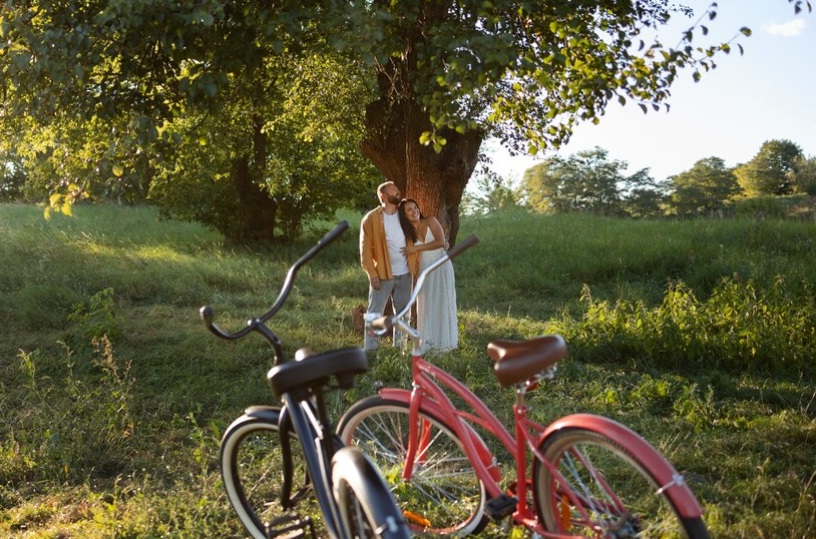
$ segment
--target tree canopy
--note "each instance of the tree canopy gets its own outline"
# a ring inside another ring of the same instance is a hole
[[[663,198],[661,190],[646,168],[631,175],[624,174],[628,163],[609,159],[607,150],[597,147],[566,157],[554,157],[546,160],[525,171],[519,191],[520,196],[533,211],[544,213],[588,212],[603,215],[628,215],[636,217],[647,217],[661,215],[660,204]]]
[[[769,140],[764,143],[757,154],[747,163],[736,168],[735,173],[741,187],[749,196],[772,195],[783,195],[792,193],[793,187],[791,176],[795,169],[796,162],[803,157],[802,149],[796,144],[788,140]]]
[[[816,156],[805,157],[803,156],[794,163],[794,169],[791,176],[791,180],[793,184],[795,193],[803,193],[812,196],[816,196]]]
[[[674,212],[679,216],[703,215],[723,209],[725,203],[732,199],[742,191],[732,170],[727,167],[722,159],[717,157],[709,157],[696,162],[691,169],[670,178],[672,193],[670,197],[670,204]]]
[[[346,139],[324,141],[341,155],[349,155],[349,139],[357,137],[362,154],[386,177],[419,202],[425,213],[439,216],[454,239],[462,193],[478,162],[481,142],[494,135],[513,151],[536,152],[563,144],[578,121],[597,121],[610,102],[633,103],[647,111],[668,105],[671,86],[684,70],[696,79],[715,66],[717,56],[743,47],[736,41],[710,42],[707,25],[716,18],[716,4],[689,19],[688,29],[665,43],[658,31],[674,16],[691,16],[690,11],[665,0],[622,2],[602,0],[559,0],[528,2],[508,0],[330,2],[317,0],[268,2],[201,0],[33,0],[23,3],[6,2],[0,9],[0,68],[3,103],[0,128],[7,141],[32,147],[25,164],[86,145],[67,136],[72,125],[95,143],[87,162],[58,178],[65,186],[80,185],[83,172],[139,182],[141,173],[130,174],[128,160],[145,170],[137,156],[154,155],[158,146],[173,144],[172,134],[190,133],[190,141],[199,139],[193,126],[225,126],[227,106],[251,98],[261,114],[246,126],[246,136],[228,138],[233,158],[219,164],[218,173],[226,175],[238,191],[252,185],[253,202],[239,211],[257,212],[281,206],[269,184],[286,185],[272,180],[267,150],[286,157],[301,143],[309,153],[307,133],[318,133],[326,115],[343,109],[352,119]],[[345,94],[320,92],[318,86],[292,84],[275,93],[269,86],[280,70],[293,75],[306,70],[315,57],[345,59],[339,72],[354,90]],[[299,121],[298,142],[278,147],[270,129],[290,101],[322,103]],[[174,181],[170,164],[152,160],[150,166],[167,181]],[[318,167],[300,180],[315,183],[325,170]],[[788,0],[797,12],[810,4],[801,0]],[[168,124],[180,120],[188,129],[171,129]],[[35,133],[43,139],[34,142],[20,133]],[[367,178],[359,189],[371,189],[373,182]],[[94,160],[106,160],[108,166],[94,167]],[[206,178],[201,189],[213,187]],[[301,168],[294,160],[289,170]]]

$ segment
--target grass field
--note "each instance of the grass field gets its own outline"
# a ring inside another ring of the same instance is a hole
[[[498,389],[483,348],[493,338],[521,338],[558,331],[567,338],[571,353],[555,380],[529,399],[542,422],[573,412],[594,412],[618,419],[651,440],[683,472],[702,502],[713,537],[816,538],[816,264],[816,223],[808,221],[752,220],[634,221],[581,216],[546,217],[511,213],[463,219],[460,239],[475,232],[482,242],[455,261],[462,346],[437,360],[466,383],[505,419],[513,396]],[[199,306],[212,305],[219,325],[235,330],[273,303],[289,265],[331,225],[327,223],[296,244],[258,250],[225,248],[220,236],[192,224],[159,221],[151,208],[76,207],[73,219],[58,215],[46,222],[39,208],[0,204],[0,535],[17,539],[244,537],[222,492],[217,465],[219,434],[246,406],[273,401],[264,376],[271,365],[269,349],[257,335],[232,344],[212,337],[197,317]],[[362,342],[351,323],[351,310],[364,302],[368,285],[357,259],[358,215],[345,215],[353,228],[299,273],[295,290],[274,324],[289,354],[304,344],[321,351]],[[355,389],[332,399],[336,414],[381,383],[408,387],[408,358],[385,347]]]

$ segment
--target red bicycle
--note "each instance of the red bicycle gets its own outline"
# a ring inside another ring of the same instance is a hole
[[[410,303],[399,314],[367,320],[366,328],[377,336],[388,334],[395,325],[411,339],[413,389],[385,388],[349,408],[337,425],[342,441],[361,447],[377,463],[415,534],[462,536],[479,532],[492,520],[523,527],[543,538],[709,538],[699,503],[681,474],[648,442],[632,430],[608,418],[587,414],[567,415],[546,426],[530,420],[524,396],[554,375],[556,364],[566,356],[565,339],[553,334],[522,341],[498,340],[490,342],[486,351],[494,361],[494,371],[500,386],[515,388],[512,434],[481,400],[448,372],[424,359],[420,335],[407,318],[428,274],[479,241],[472,235],[419,275]],[[504,473],[480,432],[496,438],[514,458],[514,473]],[[465,406],[454,406],[452,398]]]

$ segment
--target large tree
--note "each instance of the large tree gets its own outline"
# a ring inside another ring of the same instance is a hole
[[[638,218],[655,218],[663,215],[663,206],[666,199],[665,185],[656,181],[651,175],[648,168],[642,169],[623,179],[620,185],[623,211],[627,216]]]
[[[717,157],[709,157],[696,162],[691,169],[670,178],[672,193],[669,200],[669,204],[674,212],[681,216],[702,215],[711,213],[722,209],[727,202],[742,192],[733,170],[727,167],[722,159]]]
[[[341,70],[338,56],[322,54],[300,59],[299,70],[288,70],[287,55],[276,56],[267,62],[278,64],[259,71],[249,85],[246,80],[237,81],[220,93],[228,96],[217,113],[190,114],[167,125],[155,167],[157,171],[149,194],[165,215],[199,221],[220,231],[233,242],[250,243],[277,238],[291,239],[299,235],[305,221],[332,218],[337,209],[358,207],[375,199],[373,193],[379,178],[374,168],[359,151],[363,102],[368,93],[357,84],[352,84],[349,66]]]
[[[795,193],[803,193],[812,196],[816,196],[816,156],[803,157],[803,156],[794,163],[794,169],[791,175],[791,181],[793,185]]]
[[[792,194],[793,190],[792,175],[795,169],[795,165],[803,156],[802,149],[796,144],[788,140],[770,140],[763,143],[758,153],[748,162],[736,168],[734,172],[740,185],[747,196],[780,195]]]
[[[305,219],[331,216],[339,206],[356,207],[378,181],[376,170],[359,152],[365,103],[371,99],[369,70],[328,46],[304,21],[304,12],[295,9],[275,20],[268,20],[269,9],[247,4],[147,1],[143,2],[35,3],[30,10],[4,12],[3,32],[13,38],[5,58],[8,71],[6,112],[0,125],[8,135],[0,140],[20,149],[32,174],[32,186],[45,184],[66,196],[144,200],[148,195],[166,215],[196,220],[216,229],[234,243],[297,237]],[[32,84],[32,73],[57,87],[54,91]],[[66,43],[53,54],[49,48],[62,37]],[[60,194],[52,194],[49,199],[64,208]],[[15,72],[17,63],[31,68],[26,72]],[[75,84],[59,88],[66,79]],[[297,32],[287,30],[294,20]],[[62,30],[74,27],[70,37]]]
[[[396,182],[406,194],[418,199],[425,213],[438,215],[455,238],[458,227],[458,211],[463,190],[477,163],[482,140],[494,135],[513,150],[534,152],[566,142],[576,121],[596,121],[610,102],[634,102],[646,110],[657,109],[670,98],[670,87],[684,68],[695,76],[713,67],[717,53],[731,51],[732,43],[703,43],[716,3],[698,18],[689,19],[688,31],[667,38],[675,47],[665,46],[656,31],[674,14],[689,14],[666,0],[554,0],[546,1],[492,0],[319,1],[117,0],[31,0],[4,3],[0,9],[0,70],[4,110],[0,122],[10,122],[22,115],[47,123],[68,117],[82,120],[97,116],[136,115],[148,140],[170,118],[191,107],[218,104],[218,96],[241,76],[255,76],[271,56],[292,52],[290,70],[298,70],[302,51],[328,46],[369,67],[376,95],[367,105],[361,149],[385,177]],[[808,2],[789,0],[797,12]]]
[[[603,215],[613,215],[621,213],[621,194],[618,186],[625,178],[622,172],[627,166],[625,162],[608,159],[607,151],[600,148],[594,148],[564,158],[556,156],[536,165],[525,171],[521,186],[521,195],[532,210],[542,213],[590,212]]]
[[[566,157],[552,157],[526,170],[517,194],[531,210],[541,213],[589,212],[604,215],[623,215],[640,218],[661,216],[661,203],[665,197],[662,187],[651,176],[648,169],[642,169],[630,175],[624,174],[629,165],[623,161],[609,159],[607,151],[598,147]]]

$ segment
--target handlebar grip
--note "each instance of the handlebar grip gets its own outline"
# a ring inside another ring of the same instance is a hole
[[[475,234],[470,236],[461,242],[457,243],[454,247],[447,251],[447,255],[449,259],[453,259],[467,249],[479,243],[479,238]]]
[[[206,305],[201,307],[199,313],[200,317],[208,327],[213,324],[214,316],[214,311],[212,307]]]
[[[326,245],[332,242],[345,232],[345,230],[349,228],[349,223],[345,220],[339,223],[331,230],[324,235],[318,243]]]
[[[200,317],[210,332],[219,337],[225,339],[234,339],[241,334],[231,335],[218,327],[214,322],[214,311],[212,307],[208,306],[202,306],[199,311]]]
[[[323,249],[336,239],[349,228],[348,222],[343,220],[330,231],[323,236],[316,244],[291,266],[279,298],[285,298],[289,291],[288,289],[291,285],[295,274],[300,268],[315,256]],[[266,315],[262,318],[266,319]]]

